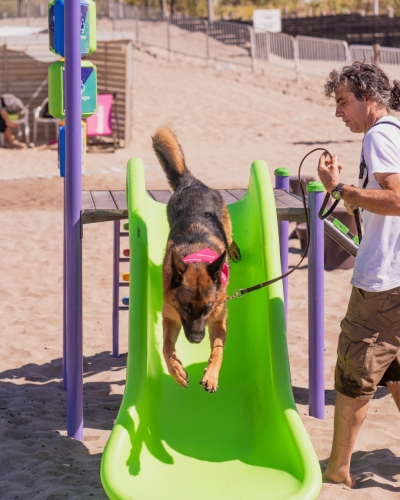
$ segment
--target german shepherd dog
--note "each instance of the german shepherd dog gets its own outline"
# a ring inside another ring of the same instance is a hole
[[[223,350],[226,338],[226,295],[229,256],[235,261],[240,260],[240,251],[232,239],[232,229],[228,210],[219,191],[209,188],[193,176],[186,166],[183,151],[175,135],[167,126],[158,129],[153,137],[153,148],[171,187],[174,192],[167,206],[167,215],[170,229],[162,271],[164,303],[162,312],[163,322],[163,354],[169,372],[182,387],[188,387],[188,375],[176,353],[175,345],[182,325],[186,337],[190,343],[200,343],[205,335],[205,326],[209,326],[211,353],[202,379],[200,383],[207,392],[214,393],[218,387],[218,377],[222,362]]]

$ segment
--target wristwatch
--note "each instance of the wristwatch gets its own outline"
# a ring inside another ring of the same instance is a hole
[[[331,191],[331,196],[336,200],[340,200],[342,196],[342,188],[344,184],[342,183],[338,183],[336,187]]]

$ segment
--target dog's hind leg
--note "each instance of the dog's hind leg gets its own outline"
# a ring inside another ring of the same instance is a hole
[[[209,326],[211,349],[211,354],[202,379],[199,384],[209,393],[214,393],[218,388],[218,379],[223,357],[223,353],[226,337],[226,316],[224,312],[223,318],[215,322],[210,322]]]
[[[181,322],[167,317],[163,317],[163,355],[169,372],[182,387],[188,387],[188,375],[176,354],[175,345],[178,338],[181,327]]]

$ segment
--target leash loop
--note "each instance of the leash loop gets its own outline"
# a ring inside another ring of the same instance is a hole
[[[310,234],[309,225],[309,220],[308,211],[306,203],[306,198],[303,186],[301,182],[300,174],[302,166],[306,158],[311,154],[317,151],[325,151],[332,159],[332,156],[328,150],[324,148],[315,148],[305,155],[302,160],[299,166],[298,173],[298,180],[302,195],[302,200],[305,213],[307,229],[307,233],[308,235],[306,248],[300,260],[296,266],[286,273],[280,276],[265,282],[243,289],[238,289],[233,295],[226,298],[224,302],[237,298],[242,298],[246,294],[267,286],[280,280],[288,276],[296,270],[301,264],[306,256],[308,252],[309,246],[309,232]]]

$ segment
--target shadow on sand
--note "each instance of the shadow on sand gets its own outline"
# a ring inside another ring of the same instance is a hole
[[[308,405],[308,388],[303,388],[292,386],[293,393],[296,404]],[[336,390],[333,389],[329,390],[325,390],[325,404],[334,406],[336,397]],[[375,394],[373,399],[380,399],[390,394],[388,389],[385,387],[378,387]]]
[[[112,428],[122,400],[122,395],[113,393],[112,386],[125,386],[125,375],[126,355],[114,359],[107,351],[84,358],[84,410],[85,444],[66,437],[66,393],[61,386],[62,360],[58,358],[42,365],[28,364],[16,369],[0,372],[0,437],[2,444],[0,459],[1,478],[0,483],[1,499],[57,500],[61,498],[84,498],[107,499],[100,481],[100,462],[104,444]],[[395,482],[395,477],[400,469],[400,458],[387,449],[381,449],[370,452],[360,451],[353,454],[352,473],[357,477],[359,488],[380,488],[387,491],[400,492]],[[296,404],[308,404],[308,389],[293,387]],[[336,391],[329,389],[326,393],[326,404],[334,405]],[[387,388],[379,387],[376,398],[382,398],[388,394]],[[102,373],[107,381],[91,381],[91,377]],[[322,469],[326,468],[327,460],[320,460]],[[110,380],[110,371],[119,372]],[[90,442],[91,454],[85,445]]]
[[[1,474],[0,483],[1,499],[39,499],[54,500],[62,498],[86,498],[107,499],[100,481],[100,461],[105,442],[112,428],[123,396],[114,393],[113,387],[121,386],[121,394],[125,383],[126,354],[116,359],[107,352],[102,352],[84,359],[84,411],[85,443],[66,437],[66,394],[61,385],[62,360],[58,358],[42,365],[28,364],[16,369],[7,370],[0,373],[0,437],[2,444],[2,451],[0,455],[0,466]],[[104,381],[93,381],[94,376],[102,374]],[[91,454],[84,445],[90,443]],[[111,381],[110,371],[121,373],[113,374]]]
[[[351,474],[355,477],[357,484],[357,489],[376,488],[383,490],[400,494],[400,486],[395,476],[398,476],[400,468],[400,457],[397,457],[390,449],[384,448],[367,452],[365,451],[357,451],[353,453],[351,463]],[[328,459],[320,461],[322,472],[327,467]],[[381,498],[385,498],[383,491]]]

